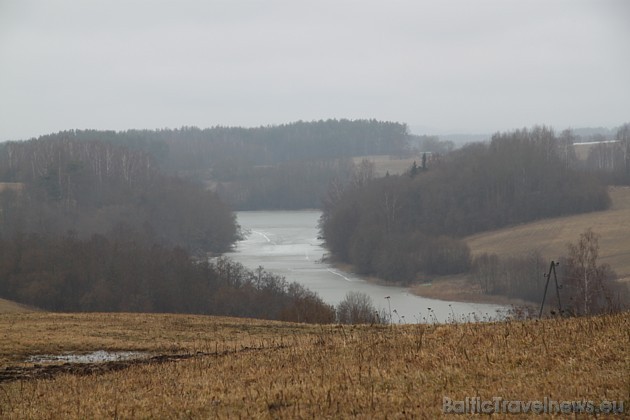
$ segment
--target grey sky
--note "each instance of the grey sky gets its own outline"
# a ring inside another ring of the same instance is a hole
[[[0,0],[0,140],[21,139],[72,128],[114,129],[230,125],[254,126],[331,118],[372,118],[397,121],[423,127],[427,133],[454,132],[481,133],[548,123],[556,128],[591,126],[614,127],[630,120],[630,1],[533,0],[335,1],[267,0],[262,1],[217,0]]]

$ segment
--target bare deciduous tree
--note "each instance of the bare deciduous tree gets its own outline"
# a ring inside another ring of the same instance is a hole
[[[362,292],[350,291],[346,295],[343,301],[340,302],[337,307],[337,317],[339,323],[350,324],[373,323],[377,321],[376,310],[370,297],[366,294]]]
[[[564,284],[568,286],[566,291],[573,306],[572,310],[577,314],[587,315],[609,310],[615,310],[614,293],[619,294],[618,288],[614,280],[616,275],[607,264],[598,264],[599,250],[599,236],[590,228],[583,232],[575,244],[568,244],[569,255],[567,259]]]

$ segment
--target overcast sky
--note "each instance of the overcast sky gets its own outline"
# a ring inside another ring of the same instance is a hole
[[[614,127],[630,120],[630,1],[488,0],[379,0],[262,0],[258,1],[224,0],[0,0],[0,140],[23,139],[68,129],[174,128],[184,126],[210,127],[217,125],[255,126],[332,118],[374,118],[408,123],[417,133],[484,133],[546,124],[557,128],[595,126]]]

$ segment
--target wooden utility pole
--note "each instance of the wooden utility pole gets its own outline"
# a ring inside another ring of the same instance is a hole
[[[558,281],[555,267],[559,265],[559,262],[551,261],[549,272],[545,275],[547,279],[544,292],[543,298],[541,304],[539,315],[541,319],[547,293],[552,271],[553,273],[555,282],[559,313],[562,315],[562,307],[560,297],[560,291],[559,293],[560,287]]]

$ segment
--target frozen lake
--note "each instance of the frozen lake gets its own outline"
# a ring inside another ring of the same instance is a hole
[[[321,212],[313,210],[301,211],[255,211],[237,212],[238,222],[247,234],[246,238],[238,243],[235,251],[227,255],[251,269],[263,266],[266,270],[285,277],[289,281],[295,281],[315,292],[326,302],[335,305],[342,300],[348,291],[360,291],[369,295],[378,309],[384,309],[387,313],[391,307],[393,321],[410,323],[423,322],[444,322],[454,319],[484,319],[495,318],[501,306],[496,305],[441,301],[419,297],[408,292],[407,288],[391,286],[382,286],[369,283],[354,274],[338,270],[321,260],[327,252],[318,236],[318,222]]]

